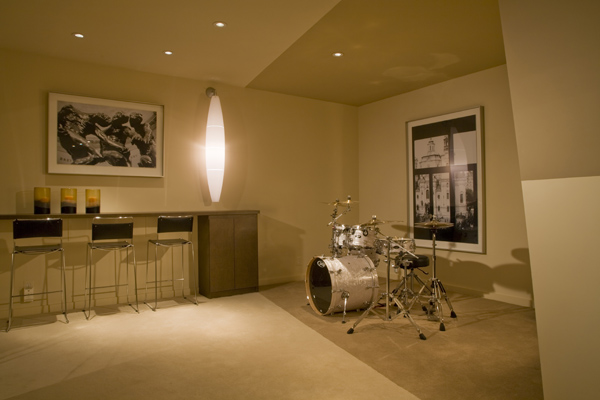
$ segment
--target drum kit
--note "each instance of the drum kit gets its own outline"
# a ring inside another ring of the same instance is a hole
[[[414,254],[416,248],[415,241],[409,238],[386,236],[380,232],[379,225],[397,221],[385,221],[378,219],[374,214],[368,222],[356,225],[348,226],[338,223],[339,218],[348,213],[356,202],[349,195],[347,200],[326,203],[334,207],[329,224],[331,229],[330,256],[317,256],[312,258],[308,265],[305,282],[308,301],[312,309],[320,315],[327,315],[342,311],[342,323],[345,323],[346,311],[366,309],[347,333],[351,334],[362,320],[371,312],[389,322],[400,316],[404,317],[414,326],[422,340],[427,339],[410,314],[410,309],[418,301],[430,319],[437,318],[440,322],[440,330],[445,330],[440,296],[444,296],[452,312],[451,317],[456,317],[445,290],[436,273],[435,236],[437,231],[454,225],[433,220],[427,223],[414,225],[430,229],[433,235],[433,276],[426,285],[412,270],[419,267],[419,263],[411,264],[417,260],[425,259],[428,266],[428,258]],[[382,256],[387,267],[385,291],[379,294],[380,287],[377,269]],[[404,276],[396,288],[391,291],[389,275],[391,267],[396,271],[400,268],[404,268]],[[415,276],[421,285],[421,289],[415,294],[408,284]],[[428,307],[422,304],[419,298],[429,295]],[[380,312],[385,304],[385,313]],[[423,294],[426,289],[429,294]],[[406,273],[409,268],[411,273]]]

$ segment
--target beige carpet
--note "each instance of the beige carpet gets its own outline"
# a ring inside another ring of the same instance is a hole
[[[65,324],[61,315],[15,319],[10,333],[0,332],[0,399],[220,399],[419,399],[296,317],[259,293],[210,300],[204,299],[197,307],[181,299],[160,302],[158,312],[152,312],[144,305],[140,305],[141,313],[137,316],[129,306],[96,308],[94,318],[87,322],[81,312],[70,312],[70,324]],[[297,286],[292,285],[297,298],[285,300],[302,313],[306,313],[302,293],[297,297]],[[277,288],[271,288],[268,295],[278,297]],[[352,338],[357,342],[362,342],[360,333]],[[390,346],[383,337],[381,346]],[[284,285],[279,290],[288,290]]]
[[[405,318],[397,318],[390,322],[371,314],[358,325],[353,334],[345,333],[363,312],[355,311],[348,314],[346,324],[342,324],[342,313],[326,316],[319,315],[307,304],[304,283],[298,282],[261,289],[261,294],[280,306],[300,321],[361,361],[372,367],[386,377],[423,400],[454,400],[477,399],[494,400],[515,399],[532,400],[543,399],[539,354],[534,309],[470,296],[449,293],[452,305],[458,315],[457,319],[446,318],[446,331],[440,332],[438,322],[429,321],[421,310],[415,307],[411,313],[428,340],[420,340],[415,329]],[[444,310],[448,314],[447,304],[443,302]],[[385,280],[381,280],[381,287],[385,287]],[[369,387],[376,388],[374,383]]]

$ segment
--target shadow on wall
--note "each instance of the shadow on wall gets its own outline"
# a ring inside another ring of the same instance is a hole
[[[533,298],[531,271],[529,263],[529,251],[526,247],[518,249],[513,249],[511,253],[517,262],[508,264],[503,264],[492,267],[475,261],[464,261],[459,258],[455,261],[438,256],[437,259],[437,268],[438,276],[443,283],[466,289],[471,289],[486,294],[495,292],[494,284],[499,285],[512,290],[528,294]],[[460,283],[456,283],[456,277],[460,277]]]
[[[296,227],[266,216],[261,212],[259,222],[260,226],[259,231],[259,275],[260,285],[265,285],[292,281],[297,279],[299,275],[304,273],[308,261],[303,259],[303,243],[301,237],[305,231]]]

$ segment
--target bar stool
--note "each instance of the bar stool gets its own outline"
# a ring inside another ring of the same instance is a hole
[[[11,270],[10,293],[8,322],[6,332],[10,330],[12,322],[13,299],[22,295],[13,295],[15,268],[14,261],[17,254],[36,256],[44,254],[48,254],[56,252],[61,252],[61,290],[47,291],[29,294],[33,296],[54,293],[62,293],[61,300],[62,312],[65,318],[67,324],[69,321],[67,316],[66,303],[67,305],[66,292],[65,261],[64,250],[62,243],[62,231],[63,223],[62,219],[56,218],[48,218],[46,219],[17,219],[13,221],[13,235],[14,247],[11,258]],[[22,245],[17,244],[25,241],[21,239],[29,239],[31,238],[58,238],[58,242],[53,244]],[[48,278],[46,275],[46,287],[48,287]]]
[[[186,299],[185,292],[184,249],[185,245],[190,245],[192,256],[191,268],[194,272],[194,304],[198,305],[197,296],[198,282],[196,270],[194,248],[193,244],[190,240],[181,238],[160,238],[160,234],[171,233],[182,233],[186,232],[190,236],[193,229],[193,216],[159,216],[157,222],[157,238],[148,240],[147,247],[146,282],[144,303],[153,311],[156,311],[157,305],[159,283],[166,282],[173,282],[173,287],[175,281],[182,281],[182,297]],[[158,247],[164,247],[168,248],[181,247],[181,265],[182,277],[177,279],[174,278],[166,280],[158,280]],[[148,281],[149,259],[148,257],[150,244],[154,245],[155,260],[154,261],[154,281]],[[154,307],[147,303],[147,292],[149,283],[154,284],[155,294]]]
[[[86,282],[84,294],[84,316],[89,320],[91,313],[91,299],[92,291],[96,289],[113,288],[117,291],[118,287],[126,286],[127,290],[127,300],[129,305],[139,314],[139,309],[137,289],[137,268],[135,256],[135,249],[133,243],[133,217],[127,217],[109,218],[103,217],[95,217],[92,222],[92,240],[88,245],[88,250],[86,260],[86,274],[85,278]],[[127,283],[123,284],[119,284],[119,270],[115,262],[115,283],[111,285],[99,286],[92,286],[92,278],[94,266],[93,255],[93,250],[99,250],[108,252],[117,251],[121,254],[122,249],[126,251],[127,270],[126,275],[127,279]],[[129,301],[129,257],[130,249],[133,257],[133,268],[135,295],[135,308]],[[86,299],[89,303],[88,311],[86,314]]]

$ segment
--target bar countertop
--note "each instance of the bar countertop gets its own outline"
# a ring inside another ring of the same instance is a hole
[[[258,214],[261,212],[257,210],[224,210],[220,211],[166,211],[144,212],[131,212],[115,213],[113,212],[92,214],[94,213],[60,214],[35,214],[31,213],[11,214],[0,214],[0,220],[27,219],[54,218],[83,218],[106,217],[123,217],[127,216],[132,217],[149,217],[165,215],[182,215],[205,216],[235,215],[248,214]]]

